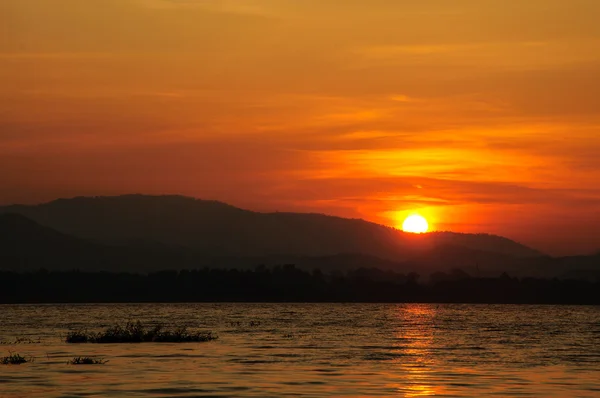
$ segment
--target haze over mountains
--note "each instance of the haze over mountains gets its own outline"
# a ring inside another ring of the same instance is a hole
[[[473,272],[492,272],[537,273],[541,262],[551,261],[541,253],[504,237],[490,235],[437,232],[421,235],[409,234],[391,228],[357,219],[347,219],[317,214],[283,213],[259,213],[241,209],[219,202],[176,196],[125,195],[114,197],[82,197],[58,200],[35,206],[15,205],[0,207],[0,235],[3,239],[0,249],[4,252],[4,263],[20,264],[25,268],[54,264],[53,268],[77,265],[79,269],[144,270],[163,268],[192,268],[204,266],[235,267],[292,263],[305,268],[342,269],[346,268],[371,267],[428,273],[455,268],[467,269]],[[586,267],[595,262],[585,259]]]

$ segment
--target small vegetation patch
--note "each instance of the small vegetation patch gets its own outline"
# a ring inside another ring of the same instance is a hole
[[[67,343],[99,343],[103,344],[118,343],[131,343],[154,342],[174,343],[197,342],[205,342],[215,340],[219,337],[211,332],[196,332],[188,331],[186,327],[180,327],[172,329],[165,329],[162,325],[146,328],[139,322],[128,322],[124,326],[116,325],[108,328],[101,332],[75,331],[67,333],[66,340]]]
[[[76,357],[71,360],[68,361],[68,364],[75,365],[101,365],[105,364],[109,361],[102,358],[84,357]]]
[[[1,357],[0,360],[0,364],[7,365],[19,365],[25,363],[32,362],[33,360],[32,358],[28,358],[30,359],[24,357],[19,354],[12,354],[10,355],[5,357]]]

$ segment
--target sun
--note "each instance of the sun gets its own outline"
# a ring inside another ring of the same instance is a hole
[[[403,223],[402,228],[404,232],[415,233],[424,233],[428,231],[429,227],[427,220],[423,217],[419,215],[412,215],[407,217]]]

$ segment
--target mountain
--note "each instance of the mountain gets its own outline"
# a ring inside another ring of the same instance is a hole
[[[316,268],[327,271],[373,267],[384,269],[402,270],[401,264],[380,259],[373,256],[346,254],[320,257],[276,256],[246,257],[211,257],[180,247],[167,246],[159,243],[140,240],[133,240],[117,245],[103,244],[76,238],[41,225],[17,213],[0,214],[0,270],[21,271],[36,270],[42,268],[50,270],[67,270],[80,269],[86,271],[155,271],[171,269],[190,269],[206,267],[215,268],[254,268],[261,264],[271,266],[292,263],[309,270]]]
[[[179,197],[129,195],[109,198],[80,198],[60,200],[37,206],[9,206],[0,208],[0,270],[22,271],[43,268],[51,270],[119,271],[138,272],[204,268],[254,268],[260,265],[271,266],[293,264],[304,270],[320,269],[326,272],[371,268],[405,273],[416,272],[425,278],[431,274],[459,269],[477,277],[497,276],[503,272],[522,277],[528,276],[596,280],[600,279],[600,255],[555,258],[541,255],[534,250],[498,236],[461,234],[442,232],[419,235],[409,234],[361,220],[353,220],[314,214],[274,213],[257,213],[239,209],[222,203]]]
[[[583,279],[596,280],[600,281],[600,254],[582,256],[552,257],[543,257],[535,259],[530,265],[531,271],[537,275],[544,277],[555,277],[577,279]]]
[[[43,226],[20,214],[12,213],[0,214],[0,270],[17,271],[37,270],[43,268],[50,270],[69,270],[80,269],[86,271],[126,271],[141,272],[166,269],[174,269],[195,268],[202,264],[203,258],[197,255],[193,255],[186,250],[173,248],[158,244],[141,244],[132,243],[125,245],[111,245],[88,241],[59,232],[51,228]]]
[[[113,197],[79,197],[71,199],[60,199],[44,204],[31,206],[19,205],[0,207],[0,213],[16,213],[26,216],[40,224],[79,238],[106,244],[130,245],[133,241],[139,245],[146,241],[149,246],[162,245],[173,248],[184,248],[205,256],[218,257],[303,256],[331,256],[350,253],[373,256],[393,261],[406,261],[440,247],[455,247],[465,251],[471,250],[518,258],[536,257],[542,255],[537,251],[503,237],[491,235],[460,234],[448,232],[439,232],[421,235],[409,234],[384,226],[358,219],[348,219],[318,214],[292,213],[261,213],[241,209],[219,202],[202,200],[179,196],[124,195]]]
[[[71,269],[72,265],[80,262],[93,263],[98,258],[99,250],[95,245],[42,226],[19,214],[8,213],[0,215],[0,267],[17,270],[46,267],[54,269]]]

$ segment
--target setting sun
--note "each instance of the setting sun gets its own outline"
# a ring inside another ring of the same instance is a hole
[[[428,231],[429,227],[427,220],[423,217],[419,215],[411,215],[403,222],[402,228],[404,232],[417,233],[424,233]]]

